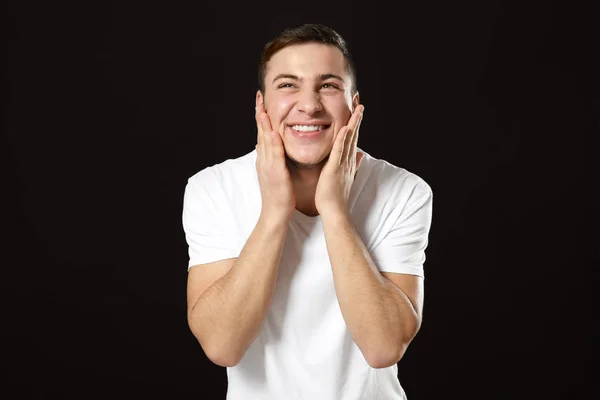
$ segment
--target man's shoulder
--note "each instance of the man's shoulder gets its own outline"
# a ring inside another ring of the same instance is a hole
[[[195,185],[226,184],[230,182],[247,182],[249,177],[253,174],[256,174],[255,169],[256,151],[254,150],[245,154],[227,159],[215,164],[210,165],[198,171],[188,178],[188,183]]]
[[[249,204],[254,204],[259,189],[255,166],[255,151],[233,158],[227,159],[218,163],[207,166],[192,175],[188,179],[184,194],[184,202],[190,211],[196,214],[207,213],[220,216],[220,218],[224,218],[237,210],[246,210]]]
[[[374,185],[381,189],[386,189],[393,193],[407,192],[413,192],[418,195],[421,194],[430,193],[432,190],[429,184],[421,176],[416,173],[382,158],[377,158],[372,155],[365,152],[365,158],[364,160],[366,169],[363,175],[366,185]]]

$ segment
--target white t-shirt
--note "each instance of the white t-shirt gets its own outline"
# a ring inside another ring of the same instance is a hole
[[[380,369],[370,367],[353,340],[341,314],[334,287],[333,277],[320,218],[307,216],[296,210],[291,218],[281,258],[273,301],[261,331],[237,366],[227,368],[228,384],[227,400],[377,400],[406,399],[397,375],[397,365]],[[432,215],[432,191],[424,180],[411,172],[374,157],[366,153],[355,178],[349,201],[352,219],[379,271],[423,276],[423,267]],[[206,168],[191,176],[185,189],[182,220],[189,249],[189,267],[238,256],[255,226],[261,210],[261,199],[255,164],[256,150],[244,155]]]

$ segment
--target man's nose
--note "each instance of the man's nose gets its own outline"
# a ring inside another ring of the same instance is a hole
[[[322,110],[323,108],[320,97],[319,93],[312,91],[305,91],[301,96],[298,102],[298,106],[299,110],[304,112],[309,115],[312,115]]]

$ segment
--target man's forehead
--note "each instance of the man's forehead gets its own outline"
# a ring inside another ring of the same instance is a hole
[[[289,46],[275,53],[271,59],[266,63],[266,74],[271,80],[276,76],[288,75],[289,78],[321,80],[338,77],[348,80],[346,63],[341,51],[333,46],[319,45],[318,43],[319,48],[299,48],[301,45],[295,45]]]
[[[271,58],[267,64],[273,66],[283,65],[292,66],[297,66],[306,65],[315,66],[321,64],[326,64],[330,67],[343,68],[345,64],[345,60],[343,55],[339,49],[330,45],[309,43],[307,44],[297,44],[288,46],[276,52]]]

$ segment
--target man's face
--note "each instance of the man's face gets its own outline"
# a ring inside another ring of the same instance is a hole
[[[353,110],[358,104],[358,95],[351,96],[352,84],[346,69],[344,56],[337,47],[316,43],[306,43],[286,47],[273,55],[267,65],[265,81],[264,106],[274,129],[281,134],[287,156],[300,165],[309,166],[318,165],[329,156],[337,133],[349,120]],[[262,101],[260,93],[256,101]]]

